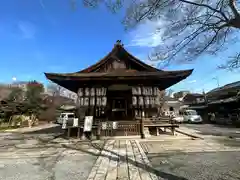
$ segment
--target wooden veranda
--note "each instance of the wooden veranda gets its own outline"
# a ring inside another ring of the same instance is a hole
[[[68,138],[73,137],[85,139],[86,138],[91,138],[95,137],[99,140],[101,137],[105,137],[126,136],[138,136],[144,138],[145,138],[144,129],[148,129],[147,130],[151,136],[152,135],[156,136],[160,134],[160,130],[166,132],[166,129],[170,129],[173,136],[176,128],[180,126],[177,124],[168,117],[159,117],[157,118],[136,118],[136,120],[132,121],[104,121],[98,120],[93,124],[91,134],[84,134],[83,130],[84,128],[84,124],[83,122],[78,125],[80,126],[73,126],[71,125],[66,127],[66,134]]]

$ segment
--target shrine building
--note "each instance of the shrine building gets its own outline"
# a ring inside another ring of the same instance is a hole
[[[123,46],[119,40],[118,40],[111,51],[103,58],[91,66],[77,72],[69,73],[45,73],[46,77],[53,82],[69,90],[78,94],[77,106],[80,108],[85,109],[85,116],[93,116],[94,122],[98,121],[103,122],[128,122],[129,125],[132,122],[136,122],[139,117],[149,118],[154,117],[158,117],[158,107],[160,102],[159,95],[159,91],[164,90],[188,77],[192,73],[192,69],[188,70],[166,71],[158,69],[146,64],[128,52]]]

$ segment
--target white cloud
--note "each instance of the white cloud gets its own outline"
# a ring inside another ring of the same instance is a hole
[[[16,77],[12,77],[12,80],[15,81],[18,79]]]
[[[138,47],[156,47],[162,44],[162,31],[160,31],[157,29],[163,25],[162,21],[147,21],[146,23],[142,24],[141,24],[135,29],[131,32],[129,34],[129,38],[130,40],[127,46]]]
[[[196,83],[198,81],[196,80],[192,80],[192,81],[187,82],[189,83]]]
[[[146,54],[142,54],[135,56],[140,60],[149,65],[156,68],[158,66],[159,62],[159,61],[150,60],[149,57],[148,58]]]
[[[31,22],[25,21],[19,21],[18,23],[18,27],[21,33],[22,37],[22,38],[27,39],[33,39],[35,37],[36,31],[35,27]]]

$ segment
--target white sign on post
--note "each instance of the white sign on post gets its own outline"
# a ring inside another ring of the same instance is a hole
[[[117,129],[118,127],[118,123],[117,122],[113,122],[112,127],[113,129]]]
[[[63,119],[62,125],[62,129],[66,129],[67,127],[67,120],[66,115]]]
[[[93,116],[86,116],[84,122],[84,132],[90,132],[92,129],[93,120]]]
[[[73,126],[76,127],[78,126],[78,118],[74,118],[73,121]]]
[[[105,130],[107,129],[107,123],[106,122],[102,122],[102,129]]]

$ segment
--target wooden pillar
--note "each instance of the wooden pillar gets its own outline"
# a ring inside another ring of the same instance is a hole
[[[101,121],[99,121],[97,127],[97,135],[96,136],[97,140],[100,140],[101,132]]]
[[[66,128],[68,129],[68,133],[67,131],[68,135],[67,135],[69,139],[71,135],[71,128],[70,127]]]
[[[78,125],[77,130],[77,138],[80,138],[80,127]]]
[[[172,125],[171,130],[172,135],[176,134],[175,133],[175,126],[174,128]]]
[[[144,128],[144,116],[145,118],[143,108],[141,112],[140,126],[140,131],[141,139],[145,139]]]

